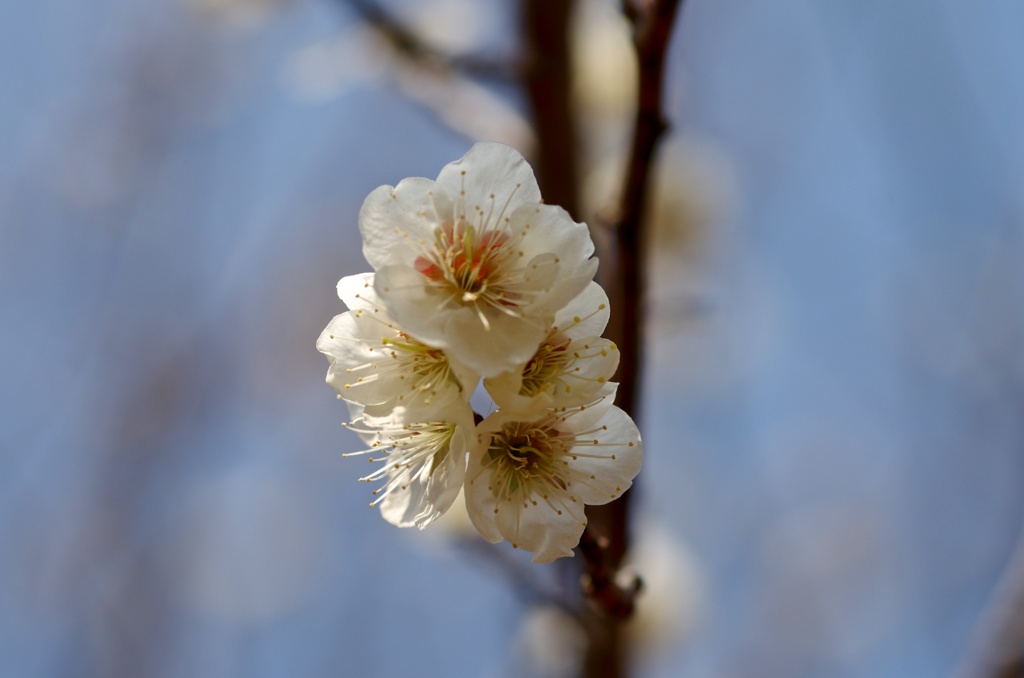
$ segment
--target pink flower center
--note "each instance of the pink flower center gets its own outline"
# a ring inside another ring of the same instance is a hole
[[[433,252],[417,257],[414,263],[416,269],[433,283],[450,288],[458,292],[462,302],[472,302],[487,292],[487,288],[493,285],[495,274],[507,254],[505,245],[509,238],[508,233],[492,230],[479,234],[475,228],[463,219],[456,224],[446,223],[436,228]]]

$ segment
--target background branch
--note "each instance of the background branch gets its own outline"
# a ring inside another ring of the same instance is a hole
[[[556,607],[569,615],[574,615],[576,611],[563,588],[544,581],[538,576],[538,571],[535,565],[509,556],[508,552],[484,541],[474,535],[467,538],[461,538],[454,541],[455,547],[472,557],[481,561],[501,574],[509,584],[509,588],[524,605],[547,605]]]
[[[569,28],[575,0],[522,0],[522,26],[524,49],[522,72],[523,87],[528,97],[532,119],[538,140],[534,165],[541,190],[546,202],[562,206],[576,219],[580,219],[578,203],[578,132],[571,104],[572,83],[569,47]]]
[[[516,65],[504,60],[498,60],[476,55],[464,55],[450,54],[428,43],[413,29],[408,26],[395,15],[381,5],[371,0],[340,0],[342,4],[346,5],[356,12],[364,22],[378,31],[394,48],[401,55],[423,67],[446,72],[499,81],[513,81],[517,74]]]
[[[385,61],[392,65],[385,72],[407,97],[420,106],[440,124],[472,141],[487,139],[499,141],[520,149],[525,154],[530,154],[535,146],[535,136],[530,126],[514,105],[498,92],[481,84],[482,80],[502,82],[514,79],[519,74],[519,63],[510,59],[498,59],[475,55],[451,54],[430,44],[413,28],[383,6],[372,0],[336,0],[337,4],[355,12],[362,24],[380,39],[381,47],[386,50]]]
[[[605,334],[619,346],[620,362],[616,380],[619,384],[615,403],[640,423],[639,396],[644,359],[643,346],[646,289],[642,261],[645,241],[644,210],[653,158],[658,143],[668,126],[662,110],[665,62],[669,40],[681,0],[656,0],[642,4],[632,4],[624,2],[624,13],[633,26],[633,40],[638,59],[638,104],[635,116],[632,142],[620,204],[605,225],[611,237],[595,239],[615,244],[610,250],[601,252],[601,280],[610,297],[611,318]],[[638,579],[623,583],[618,573],[629,545],[628,532],[630,491],[609,505],[586,507],[589,523],[580,551],[585,559],[590,599],[600,607],[584,612],[584,625],[588,633],[588,647],[584,660],[583,675],[589,678],[617,678],[626,674],[627,658],[619,620],[632,612],[633,600],[640,589]],[[592,548],[594,540],[605,548]]]

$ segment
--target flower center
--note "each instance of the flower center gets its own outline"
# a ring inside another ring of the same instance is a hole
[[[400,332],[398,339],[382,338],[382,344],[396,362],[394,368],[401,373],[401,379],[407,383],[413,394],[437,395],[439,389],[446,384],[452,384],[461,391],[462,385],[452,371],[444,352],[421,343],[404,332]],[[431,402],[428,396],[424,403]],[[397,399],[404,400],[401,394]]]
[[[570,446],[562,433],[541,423],[531,422],[510,422],[503,425],[501,430],[492,434],[487,452],[489,465],[494,464],[491,489],[500,500],[520,499],[535,492],[546,495],[548,489],[566,490],[567,484],[559,475],[562,460]]]
[[[490,302],[501,297],[498,271],[508,255],[508,248],[504,247],[509,238],[508,233],[492,230],[479,233],[476,228],[461,218],[457,223],[445,223],[435,229],[433,250],[415,260],[415,268],[435,285],[446,288],[462,303],[473,303],[482,297]]]
[[[553,389],[556,379],[562,374],[573,357],[568,351],[571,340],[556,333],[549,336],[522,370],[522,383],[519,395],[533,397],[544,391],[549,391]]]

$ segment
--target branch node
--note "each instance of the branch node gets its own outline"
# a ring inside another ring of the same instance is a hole
[[[635,608],[635,600],[642,588],[642,579],[630,569],[615,569],[608,561],[608,550],[611,542],[604,536],[596,536],[587,528],[581,537],[579,549],[584,560],[585,570],[580,579],[581,590],[591,604],[608,617],[614,619],[625,619],[631,616]]]

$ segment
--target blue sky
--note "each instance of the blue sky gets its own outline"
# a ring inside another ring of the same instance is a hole
[[[94,0],[87,2],[6,3],[0,7],[0,343],[4,351],[0,433],[0,674],[43,676],[522,675],[521,628],[524,607],[485,555],[444,545],[446,538],[395,530],[370,509],[359,463],[339,456],[359,443],[338,425],[346,415],[323,380],[327,362],[313,348],[320,330],[342,307],[333,293],[337,278],[365,270],[355,221],[362,198],[378,185],[435,173],[472,144],[387,80],[351,79],[312,99],[289,78],[296,53],[350,32],[352,19],[334,3],[296,0],[245,26],[225,23],[174,1]],[[1024,10],[1017,2],[787,2],[688,0],[672,47],[668,105],[679,139],[696,139],[727,167],[729,201],[704,228],[699,247],[652,263],[654,317],[643,422],[647,459],[640,481],[640,515],[686,556],[675,566],[690,625],[641,662],[643,676],[948,676],[970,652],[973,630],[1024,524],[1021,400],[1024,395],[1024,126]],[[494,1],[500,20],[485,24],[502,50],[509,44],[508,9]]]

